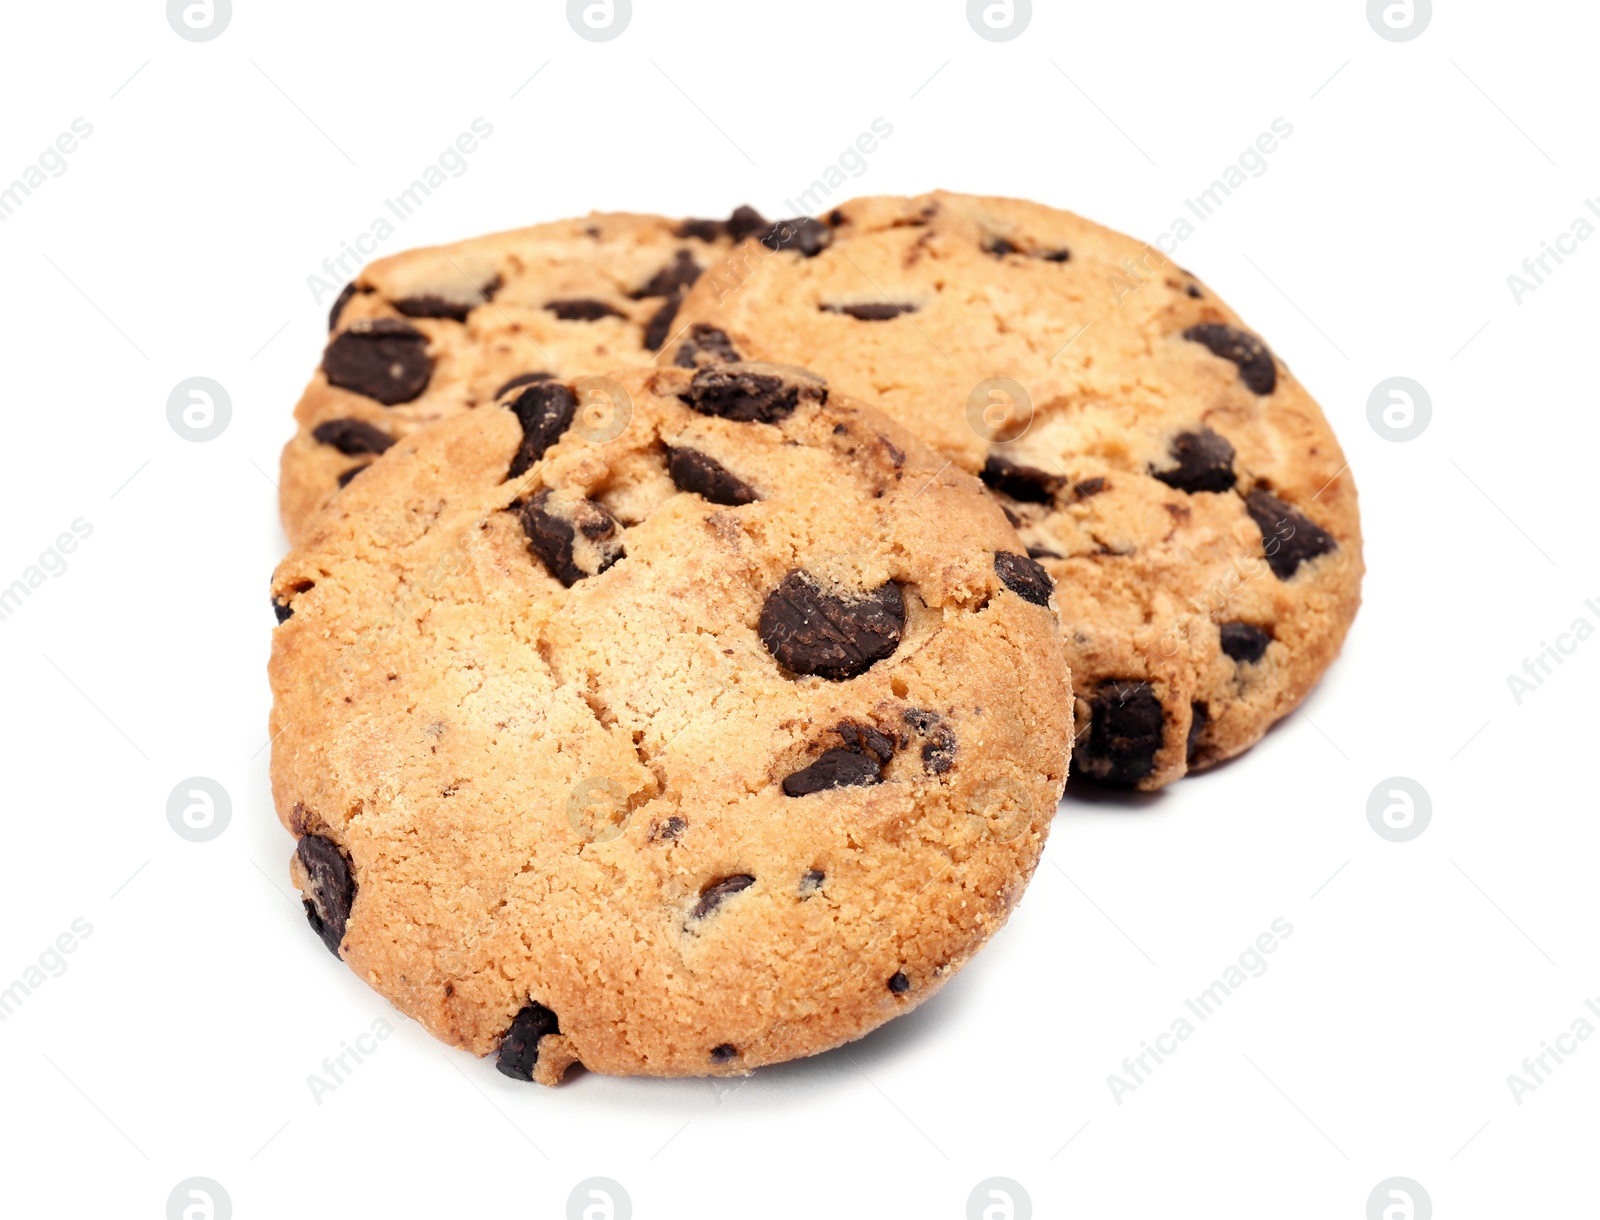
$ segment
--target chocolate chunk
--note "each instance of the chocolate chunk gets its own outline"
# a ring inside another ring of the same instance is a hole
[[[1037,256],[1046,261],[1057,263],[1064,263],[1071,260],[1070,249],[1063,247],[1042,252]]]
[[[334,841],[321,835],[306,834],[298,841],[296,853],[310,883],[310,896],[303,901],[308,922],[327,947],[337,956],[357,892],[357,885],[346,857]]]
[[[682,221],[675,230],[675,236],[682,238],[694,238],[708,243],[718,240],[726,231],[725,222],[713,219],[692,218]]]
[[[766,597],[759,619],[759,634],[767,649],[784,668],[796,675],[814,674],[833,681],[847,680],[867,671],[875,662],[895,653],[905,626],[905,601],[899,585],[892,581],[850,602],[823,592],[805,572],[795,569]]]
[[[293,615],[293,610],[290,604],[275,597],[272,600],[272,607],[278,624],[285,622]]]
[[[1204,295],[1202,291],[1197,285],[1191,283],[1186,286],[1186,294],[1193,299],[1203,299]]]
[[[450,298],[435,294],[424,294],[398,299],[392,302],[396,310],[409,317],[439,318],[465,322],[472,308],[490,301],[502,282],[500,275],[495,275],[468,299]]]
[[[700,414],[741,422],[775,423],[789,416],[803,400],[821,405],[827,401],[827,389],[814,382],[794,380],[771,374],[754,372],[747,368],[714,366],[700,369],[692,378],[688,391],[678,397]]]
[[[1021,252],[1020,247],[1003,237],[994,236],[986,240],[982,246],[984,251],[996,257],[1003,257],[1010,254]]]
[[[1074,761],[1078,772],[1108,784],[1125,786],[1133,784],[1154,773],[1156,755],[1162,746],[1164,731],[1164,712],[1150,683],[1135,679],[1108,679],[1099,683],[1090,701],[1091,721],[1087,735],[1075,748]]]
[[[888,320],[904,314],[914,313],[918,310],[918,305],[887,302],[872,302],[837,305],[824,304],[819,306],[819,311],[845,315],[857,320],[870,321]]]
[[[695,919],[703,918],[714,910],[729,897],[751,886],[755,881],[755,877],[747,874],[735,874],[708,885],[702,892],[698,901],[691,911],[691,917]]]
[[[608,317],[626,317],[623,313],[606,302],[592,299],[572,298],[553,300],[545,303],[544,308],[562,321],[594,321]]]
[[[693,323],[689,329],[689,335],[680,345],[675,361],[679,367],[696,368],[711,364],[739,362],[743,358],[734,347],[730,338],[724,330],[705,323]]]
[[[559,1034],[558,1020],[555,1013],[539,1004],[531,1002],[518,1012],[500,1043],[496,1063],[497,1070],[508,1077],[531,1082],[538,1057],[539,1040],[545,1036]]]
[[[739,205],[731,214],[725,225],[726,231],[731,240],[738,243],[768,227],[768,223],[759,211],[748,205]]]
[[[1256,626],[1242,622],[1228,622],[1220,624],[1221,646],[1222,652],[1239,663],[1258,663],[1273,638],[1269,633]]]
[[[647,322],[643,337],[643,344],[646,349],[652,351],[658,351],[671,333],[673,324],[682,302],[681,296],[673,295],[663,302]]]
[[[1072,488],[1072,494],[1075,501],[1085,499],[1101,493],[1108,488],[1108,480],[1103,477],[1097,476],[1075,483]]]
[[[1238,367],[1240,378],[1251,391],[1260,396],[1270,395],[1275,390],[1277,373],[1275,361],[1271,350],[1255,335],[1223,324],[1204,323],[1190,327],[1182,333],[1185,339],[1202,345],[1218,357],[1229,360]]]
[[[394,444],[394,438],[373,425],[353,418],[342,418],[324,422],[313,429],[313,438],[319,443],[332,446],[344,455],[381,454]]]
[[[993,490],[1021,502],[1051,504],[1068,481],[1065,476],[1056,475],[1032,466],[1018,464],[992,454],[987,457],[980,475],[983,482]]]
[[[499,399],[513,389],[543,381],[554,380],[555,374],[548,372],[541,371],[521,374],[512,378],[495,391],[494,398]]]
[[[427,353],[427,336],[398,318],[359,319],[332,340],[325,350],[322,366],[330,384],[370,397],[388,407],[413,400],[427,387],[435,363]]]
[[[654,841],[675,841],[687,826],[687,820],[680,816],[671,816],[659,823],[652,823],[650,838]]]
[[[1176,465],[1166,470],[1152,470],[1153,476],[1173,488],[1187,492],[1224,492],[1233,488],[1237,480],[1233,466],[1235,450],[1226,438],[1206,427],[1201,427],[1198,431],[1178,433],[1169,444],[1169,453]]]
[[[1208,706],[1200,702],[1191,702],[1191,725],[1188,733],[1186,747],[1186,761],[1191,764],[1195,761],[1200,749],[1202,737],[1210,719]]]
[[[1246,496],[1246,509],[1262,532],[1265,557],[1274,574],[1281,580],[1288,580],[1294,576],[1302,562],[1337,549],[1337,544],[1333,537],[1300,512],[1266,490],[1258,489]]]
[[[786,250],[796,250],[805,258],[814,257],[831,244],[833,239],[832,230],[825,224],[813,218],[798,217],[792,219],[779,221],[770,226],[759,238],[762,245],[775,252]]]
[[[680,447],[669,449],[669,473],[675,485],[682,491],[699,494],[711,503],[728,506],[739,506],[755,502],[761,498],[753,489],[712,458],[694,449]]]
[[[825,874],[822,870],[812,869],[803,876],[798,888],[802,897],[809,897],[820,889],[826,878]]]
[[[336,329],[339,320],[346,305],[355,295],[369,293],[372,289],[358,286],[355,281],[351,281],[342,288],[331,308],[328,320],[328,329],[330,333]]]
[[[736,1058],[739,1053],[737,1047],[732,1044],[726,1043],[717,1046],[712,1049],[709,1056],[711,1062],[718,1064],[725,1064]]]
[[[846,749],[859,753],[875,756],[881,764],[887,764],[893,756],[898,746],[896,739],[870,725],[847,721],[839,724],[835,730],[845,744]]]
[[[672,261],[662,268],[644,285],[632,294],[634,299],[661,296],[672,296],[693,285],[703,270],[687,250],[678,250]]]
[[[575,507],[570,521],[547,511],[550,489],[543,489],[530,501],[520,501],[510,506],[517,514],[527,539],[530,553],[539,559],[550,573],[569,588],[584,578],[604,572],[625,555],[620,546],[600,546],[600,564],[594,573],[577,566],[574,551],[577,533],[597,542],[611,538],[621,527],[604,507],[592,501],[580,501]]]
[[[1054,589],[1054,582],[1042,565],[1029,556],[1006,552],[997,552],[994,561],[997,575],[1006,586],[1025,600],[1040,606],[1047,606]]]
[[[847,749],[833,748],[826,751],[809,766],[786,777],[782,783],[783,792],[790,797],[799,797],[821,791],[850,786],[870,786],[882,782],[882,764],[872,756]]]
[[[346,488],[353,479],[368,467],[370,463],[353,466],[340,473],[337,477],[337,483],[340,489]]]
[[[523,431],[523,440],[508,469],[508,478],[517,478],[527,472],[566,431],[573,421],[577,407],[577,397],[566,385],[553,381],[537,381],[525,388],[506,406],[516,414]]]
[[[902,971],[898,971],[887,980],[887,988],[896,995],[902,995],[909,991],[911,986],[908,976]]]
[[[957,749],[956,735],[937,713],[921,709],[906,709],[902,714],[904,721],[922,737],[921,757],[924,771],[929,774],[944,774],[951,769]]]

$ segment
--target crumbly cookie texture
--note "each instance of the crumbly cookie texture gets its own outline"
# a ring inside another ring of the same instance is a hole
[[[1074,775],[1150,790],[1247,749],[1304,698],[1335,657],[1356,611],[1363,565],[1356,490],[1339,445],[1312,396],[1214,293],[1155,249],[1065,212],[1022,201],[936,193],[915,198],[869,198],[845,204],[814,224],[804,245],[746,242],[703,274],[677,314],[680,337],[663,356],[685,366],[738,358],[806,363],[844,393],[864,396],[987,484],[1056,583],[1065,647],[1077,688]]]
[[[496,1060],[506,1074],[553,1084],[572,1062],[615,1075],[735,1074],[841,1045],[924,1001],[1004,923],[1036,864],[1066,776],[1072,699],[1046,575],[976,479],[939,458],[898,425],[798,368],[739,364],[615,373],[604,390],[549,381],[401,438],[332,502],[274,575],[272,782],[279,818],[298,840],[290,870],[314,932],[372,986],[442,1040]]]
[[[703,269],[741,239],[773,227],[751,208],[741,207],[726,220],[677,220],[637,214],[596,214],[399,254],[373,262],[343,290],[332,307],[325,357],[295,410],[297,430],[281,457],[280,513],[291,543],[303,535],[319,511],[380,452],[422,426],[495,400],[508,382],[520,377],[573,378],[648,363],[675,329],[674,317],[683,295]]]

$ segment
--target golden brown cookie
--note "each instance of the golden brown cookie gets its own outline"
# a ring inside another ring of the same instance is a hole
[[[913,198],[869,198],[845,204],[820,221],[790,222],[788,240],[747,241],[703,274],[676,317],[681,336],[662,356],[691,367],[737,358],[807,364],[844,393],[865,397],[989,485],[1035,556],[1055,578],[1067,657],[1078,688],[1074,774],[1149,790],[1247,749],[1302,700],[1337,654],[1358,605],[1363,562],[1355,487],[1339,445],[1311,395],[1222,301],[1160,251],[1062,211],[1027,202],[939,193]]]
[[[744,236],[762,231],[767,223],[752,208],[739,208],[726,221],[669,219],[635,214],[596,214],[399,254],[375,261],[341,292],[330,314],[330,340],[320,368],[295,409],[298,430],[281,455],[280,512],[291,543],[303,534],[318,511],[377,454],[421,426],[491,401],[518,378],[571,378],[649,362],[673,330],[673,318],[684,293],[702,270]]]
[[[944,462],[897,425],[797,368],[722,364],[705,370],[646,369],[573,386],[550,381],[404,436],[333,500],[274,575],[272,778],[278,815],[298,841],[291,871],[314,931],[376,990],[443,1040],[497,1060],[506,1074],[553,1084],[573,1061],[615,1075],[734,1074],[843,1044],[925,1000],[1003,924],[1035,866],[1066,775],[1071,692],[1044,573],[974,477]]]

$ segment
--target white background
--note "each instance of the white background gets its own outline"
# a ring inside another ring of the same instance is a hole
[[[627,32],[604,45],[579,39],[558,3],[241,0],[216,41],[182,41],[155,0],[6,6],[0,183],[11,180],[80,115],[94,132],[0,227],[6,437],[0,586],[11,582],[80,517],[94,532],[0,627],[6,782],[0,985],[19,976],[79,916],[94,931],[0,1027],[0,1188],[7,1216],[162,1217],[177,1182],[201,1174],[224,1185],[237,1217],[563,1216],[572,1186],[594,1174],[622,1183],[638,1216],[962,1216],[981,1178],[1014,1178],[1039,1216],[1361,1218],[1377,1182],[1399,1174],[1423,1184],[1439,1218],[1593,1215],[1599,1036],[1516,1103],[1505,1080],[1598,998],[1593,689],[1600,641],[1587,641],[1519,705],[1506,677],[1581,615],[1600,627],[1593,491],[1600,441],[1593,374],[1600,240],[1586,243],[1518,305],[1505,280],[1600,195],[1592,73],[1600,16],[1591,4],[1442,3],[1422,37],[1399,45],[1377,37],[1360,2],[1043,3],[1015,41],[980,40],[958,3],[815,0],[805,5],[638,0]],[[746,201],[775,216],[880,115],[894,132],[837,196],[946,188],[1033,197],[1151,239],[1280,115],[1295,132],[1177,255],[1247,317],[1327,408],[1362,491],[1370,576],[1346,653],[1302,709],[1246,758],[1154,797],[1068,798],[1027,899],[987,952],[925,1008],[840,1053],[761,1072],[742,1086],[579,1077],[555,1092],[514,1083],[400,1018],[312,938],[286,878],[292,844],[271,813],[267,779],[268,575],[284,549],[273,481],[292,406],[326,338],[307,278],[480,115],[495,132],[384,251],[605,208],[717,216]],[[1106,1080],[1280,915],[1294,926],[1268,965],[1119,1105]],[[232,795],[232,823],[212,843],[184,842],[166,823],[167,794],[191,775],[212,776]],[[1383,440],[1366,421],[1368,391],[1399,374],[1431,392],[1432,425],[1409,444]],[[208,444],[181,439],[165,419],[168,391],[200,374],[228,388],[232,423]],[[1412,843],[1388,843],[1367,824],[1368,793],[1400,774],[1432,794],[1433,822]],[[396,1031],[337,1091],[313,1100],[306,1077],[380,1017]]]

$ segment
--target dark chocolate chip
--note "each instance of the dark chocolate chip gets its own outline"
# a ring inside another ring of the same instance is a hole
[[[1235,486],[1236,476],[1233,466],[1235,450],[1226,438],[1206,427],[1202,427],[1197,431],[1179,433],[1170,442],[1169,453],[1176,465],[1166,470],[1151,470],[1154,477],[1176,489],[1191,493],[1228,491]]]
[[[1203,299],[1204,295],[1202,291],[1197,285],[1191,283],[1186,286],[1186,292],[1188,296],[1194,299]]]
[[[739,205],[730,215],[725,225],[727,233],[731,240],[738,242],[768,227],[768,223],[761,213],[748,205]]]
[[[1082,500],[1101,493],[1107,489],[1108,485],[1107,478],[1096,476],[1073,484],[1072,491],[1074,500]]]
[[[875,756],[880,763],[887,765],[899,746],[897,740],[870,725],[847,721],[839,724],[835,730],[845,744],[846,749],[859,753]]]
[[[431,377],[435,361],[427,353],[427,337],[407,323],[396,318],[360,319],[332,339],[325,351],[322,366],[330,384],[370,397],[387,406],[411,401],[424,391]]]
[[[1005,238],[996,236],[990,238],[984,242],[982,248],[988,253],[996,257],[1003,257],[1010,254],[1021,252],[1020,247]]]
[[[878,321],[892,319],[903,314],[909,314],[917,311],[918,305],[887,302],[871,302],[837,305],[823,304],[818,306],[820,311],[845,315],[857,320],[868,321]]]
[[[582,579],[606,570],[624,556],[620,546],[601,547],[601,562],[596,572],[589,572],[576,565],[574,548],[578,532],[597,541],[611,537],[617,532],[618,524],[604,507],[591,501],[582,501],[575,507],[570,521],[546,511],[551,491],[543,489],[530,501],[520,501],[510,506],[517,514],[527,539],[529,551],[542,562],[551,575],[570,588]]]
[[[1269,348],[1255,335],[1224,324],[1203,323],[1192,326],[1182,333],[1185,339],[1202,345],[1218,357],[1229,360],[1238,367],[1240,378],[1251,391],[1260,396],[1270,395],[1275,390],[1277,373],[1274,357]]]
[[[606,302],[592,299],[578,298],[552,300],[545,303],[544,308],[562,321],[594,321],[608,317],[626,317],[623,313]]]
[[[1061,559],[1065,558],[1060,553],[1043,546],[1027,546],[1026,551],[1029,558],[1037,560],[1044,559]]]
[[[652,351],[658,351],[671,333],[674,322],[682,301],[681,296],[674,295],[667,298],[647,322],[643,337],[643,344],[646,349]]]
[[[697,368],[708,364],[737,362],[743,359],[724,330],[705,323],[693,323],[689,329],[689,335],[680,345],[675,360],[677,366],[687,368]]]
[[[296,852],[309,880],[311,894],[303,902],[309,924],[332,953],[338,956],[358,887],[346,857],[334,841],[321,835],[306,834],[298,842]]]
[[[675,230],[675,236],[682,238],[692,238],[707,242],[714,242],[726,233],[726,222],[713,219],[692,218],[682,221]]]
[[[272,607],[278,624],[285,622],[293,615],[292,605],[275,597],[272,600]]]
[[[1294,576],[1302,562],[1337,549],[1337,544],[1333,537],[1300,512],[1269,492],[1258,488],[1246,497],[1247,511],[1262,532],[1265,557],[1274,574],[1281,580],[1288,580]]]
[[[753,503],[760,499],[756,491],[712,458],[694,449],[680,447],[669,449],[669,473],[675,485],[682,491],[699,494],[711,503],[728,506],[738,506]]]
[[[822,791],[843,787],[876,785],[882,781],[882,764],[870,755],[847,749],[833,748],[826,751],[809,766],[786,777],[782,783],[783,792],[790,797],[799,797]]]
[[[712,883],[702,890],[698,901],[691,911],[691,918],[702,919],[713,911],[730,896],[744,890],[754,884],[755,880],[754,876],[746,874],[735,874]]]
[[[929,774],[944,774],[950,770],[957,752],[957,740],[954,731],[934,712],[921,709],[907,709],[903,714],[903,719],[924,739],[921,748],[921,758],[924,771]]]
[[[1134,679],[1110,679],[1100,682],[1090,700],[1091,722],[1087,736],[1075,748],[1074,763],[1079,773],[1113,785],[1131,785],[1153,773],[1157,754],[1163,743],[1164,713],[1159,700],[1149,683]]]
[[[499,399],[513,389],[543,381],[554,380],[555,374],[548,372],[541,371],[521,374],[510,379],[495,392],[494,398]]]
[[[898,971],[887,980],[887,988],[896,995],[902,995],[909,991],[911,986],[908,976],[902,971]]]
[[[1221,649],[1229,657],[1240,663],[1258,663],[1273,638],[1269,633],[1254,625],[1242,622],[1228,622],[1220,624]]]
[[[375,426],[364,421],[350,418],[328,420],[313,429],[313,438],[319,443],[332,446],[344,455],[381,454],[394,444],[394,438]]]
[[[784,668],[796,675],[814,674],[833,681],[847,680],[867,671],[875,662],[895,653],[905,626],[905,602],[900,586],[892,581],[850,602],[822,591],[806,573],[795,569],[766,597],[759,619],[759,634],[767,649]]]
[[[577,398],[567,386],[555,381],[536,381],[521,391],[514,400],[506,404],[516,415],[523,430],[522,442],[508,469],[508,480],[525,474],[565,432],[571,426],[577,407]]]
[[[996,573],[1006,586],[1025,600],[1040,606],[1047,606],[1054,589],[1054,582],[1044,567],[1031,557],[1009,552],[997,552],[994,560]]]
[[[340,489],[346,488],[353,479],[367,468],[368,464],[361,464],[349,468],[337,475],[337,483]]]
[[[465,300],[448,298],[434,294],[425,294],[398,299],[392,302],[397,310],[408,317],[439,318],[465,322],[472,308],[490,301],[501,286],[502,281],[500,275],[495,275],[491,280],[476,290],[473,299]]]
[[[807,217],[798,217],[773,223],[759,238],[762,245],[775,252],[786,250],[796,250],[805,258],[814,257],[831,244],[833,239],[832,230],[823,222]]]
[[[328,329],[330,333],[335,329],[345,307],[355,295],[368,293],[372,289],[358,286],[356,282],[351,281],[342,288],[331,308],[328,321]]]
[[[687,820],[680,816],[672,816],[657,824],[653,823],[650,836],[653,841],[675,841],[687,826]]]
[[[539,1004],[531,1002],[518,1012],[501,1041],[497,1056],[496,1067],[502,1074],[518,1080],[531,1081],[538,1057],[539,1040],[545,1036],[559,1034],[558,1020],[555,1013]]]
[[[1208,706],[1200,702],[1191,702],[1191,725],[1188,733],[1186,747],[1186,761],[1193,764],[1199,752],[1202,737],[1210,719]]]
[[[776,375],[754,372],[747,369],[711,365],[696,372],[687,391],[678,397],[700,414],[741,422],[775,423],[789,416],[802,401],[826,403],[827,389],[813,382],[792,381]]]
[[[1071,257],[1070,249],[1063,247],[1051,250],[1043,251],[1037,256],[1045,261],[1057,263],[1064,263],[1070,261]]]
[[[672,261],[663,267],[644,285],[631,295],[636,299],[660,296],[672,296],[694,284],[703,270],[687,250],[678,250]]]
[[[732,1044],[725,1043],[712,1048],[709,1057],[714,1064],[725,1064],[736,1058],[739,1053],[737,1047]]]
[[[809,871],[803,876],[798,888],[800,893],[804,897],[809,897],[820,889],[826,878],[825,873],[821,870],[814,869]]]
[[[1067,482],[1066,476],[1056,475],[1035,467],[1015,463],[992,454],[987,457],[980,475],[983,482],[993,490],[1018,501],[1051,504]]]

